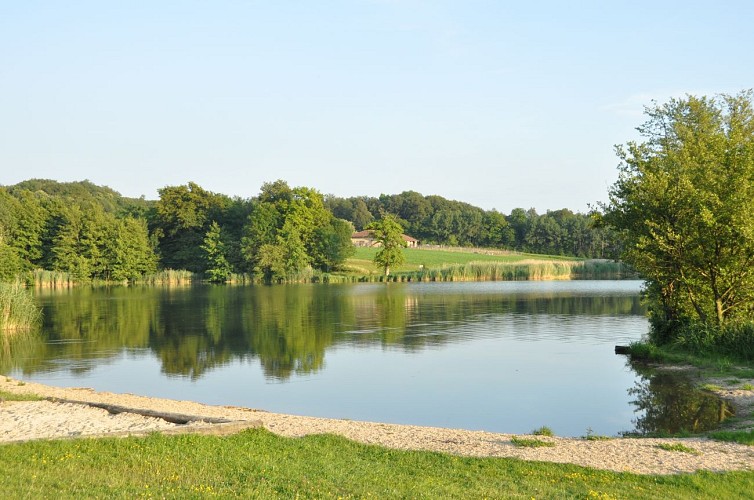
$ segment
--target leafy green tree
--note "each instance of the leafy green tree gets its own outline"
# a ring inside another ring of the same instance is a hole
[[[223,240],[220,227],[218,223],[213,221],[205,237],[201,247],[205,254],[205,272],[210,281],[222,283],[226,281],[232,272],[232,268],[226,257],[225,244]]]
[[[689,321],[722,326],[730,321],[751,319],[754,308],[754,113],[752,109],[752,91],[733,96],[721,95],[713,98],[689,96],[647,109],[648,121],[638,128],[645,142],[630,142],[616,149],[621,161],[618,181],[611,187],[609,204],[604,207],[604,220],[625,236],[624,259],[638,269],[646,279],[655,339],[661,342],[672,340],[678,327]]]
[[[12,213],[15,200],[9,195],[5,189],[0,188],[0,281],[12,281],[15,276],[21,272],[21,262],[14,248],[9,245],[15,225],[15,218]]]
[[[230,203],[230,199],[226,196],[207,191],[190,181],[186,186],[178,186],[166,187],[159,190],[160,200],[156,203],[152,223],[152,230],[158,235],[159,241],[158,250],[163,268],[186,269],[195,272],[203,272],[205,262],[201,246],[212,222],[221,219],[223,212]]]
[[[502,247],[511,246],[514,241],[514,233],[512,228],[503,214],[494,210],[485,213],[483,217],[482,242],[483,246],[496,247]]]
[[[363,229],[369,225],[374,220],[373,216],[364,200],[358,197],[353,204],[352,218],[342,217],[341,218],[353,221],[355,228],[359,229]]]
[[[283,258],[285,273],[287,277],[294,277],[300,274],[303,270],[309,266],[311,258],[307,250],[297,226],[293,223],[287,221],[278,236],[278,245],[283,248]]]
[[[303,187],[290,188],[284,181],[279,180],[273,183],[265,183],[257,200],[253,202],[251,212],[243,232],[241,250],[249,268],[264,275],[267,280],[278,281],[297,278],[310,264],[325,265],[326,261],[321,258],[322,246],[318,239],[324,230],[329,226],[333,216],[326,208],[323,196],[314,189]]]
[[[282,280],[286,277],[287,273],[285,262],[285,247],[275,244],[264,244],[259,248],[256,260],[257,263],[254,269],[255,273],[262,274],[267,283],[271,283]]]
[[[318,268],[328,272],[342,265],[348,257],[352,256],[355,252],[355,248],[351,240],[353,232],[353,225],[349,222],[345,220],[333,217],[328,225],[318,228],[314,236],[315,245],[315,249],[313,257],[313,265]]]
[[[103,251],[105,262],[105,269],[102,278],[107,280],[120,281],[130,281],[149,273],[155,272],[157,260],[150,241],[146,220],[128,216],[123,218],[112,220],[109,226],[108,235],[105,241]]]
[[[407,245],[403,237],[403,230],[395,215],[387,213],[383,213],[382,218],[374,222],[369,226],[374,232],[375,239],[380,243],[380,247],[374,258],[374,263],[384,269],[385,276],[389,276],[390,268],[401,265],[405,259],[402,249]]]

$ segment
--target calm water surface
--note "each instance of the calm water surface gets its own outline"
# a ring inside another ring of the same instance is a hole
[[[61,292],[38,292],[37,298],[45,313],[43,337],[16,347],[12,359],[1,360],[0,371],[24,379],[62,386],[85,386],[101,390],[250,407],[293,414],[522,433],[547,424],[557,435],[578,436],[588,432],[609,435],[634,429],[637,417],[631,391],[641,379],[612,349],[640,338],[649,328],[639,301],[639,281],[566,281],[558,282],[518,282],[320,285],[261,287],[201,286],[182,288],[136,288],[78,289]]]

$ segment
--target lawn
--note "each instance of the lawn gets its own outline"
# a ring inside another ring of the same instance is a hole
[[[262,498],[657,498],[749,498],[754,488],[754,472],[705,473],[659,476],[607,472],[577,466],[495,458],[468,458],[432,452],[403,451],[356,443],[337,436],[325,435],[294,439],[280,437],[261,429],[253,429],[231,436],[222,437],[192,435],[166,436],[155,434],[145,438],[108,438],[28,442],[0,446],[0,454],[3,458],[3,479],[0,483],[0,493],[4,498],[81,497],[125,498],[144,497],[176,498],[225,497]]]
[[[473,262],[486,262],[513,263],[527,261],[578,261],[583,259],[568,257],[521,253],[486,249],[457,249],[451,250],[428,248],[407,248],[403,250],[406,262],[392,271],[399,273],[403,272],[418,271],[422,265],[426,268],[440,268],[447,265],[461,265]],[[357,247],[355,255],[347,260],[347,265],[350,270],[366,274],[382,272],[372,262],[379,248]]]

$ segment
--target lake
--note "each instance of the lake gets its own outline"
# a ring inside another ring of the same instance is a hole
[[[614,347],[640,339],[649,328],[639,296],[640,281],[530,281],[522,282],[346,284],[342,285],[228,286],[75,288],[67,291],[35,291],[45,316],[42,336],[14,347],[13,357],[1,360],[0,370],[10,376],[60,386],[84,386],[99,390],[249,407],[291,414],[520,433],[545,425],[561,436],[580,436],[589,433],[612,435],[634,429],[637,416],[634,403],[637,385],[646,379],[627,365],[625,357],[614,355]]]

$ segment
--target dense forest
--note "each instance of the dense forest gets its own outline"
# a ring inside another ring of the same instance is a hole
[[[158,200],[128,198],[107,187],[97,186],[87,181],[65,183],[35,179],[0,188],[0,279],[9,280],[37,268],[67,273],[75,280],[131,281],[164,269],[191,271],[213,281],[226,281],[232,274],[252,276],[261,281],[271,282],[337,270],[353,252],[349,236],[387,213],[396,215],[406,232],[424,244],[491,247],[527,252],[601,258],[612,258],[618,250],[615,235],[593,224],[590,216],[565,209],[538,215],[535,210],[514,209],[509,216],[438,196],[425,196],[413,191],[377,197],[341,198],[323,195],[309,187],[291,187],[282,180],[264,184],[257,196],[246,199],[210,192],[194,183],[161,188]]]

